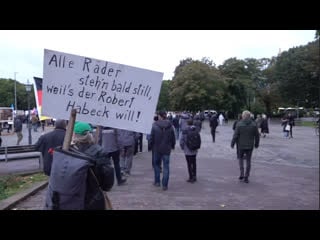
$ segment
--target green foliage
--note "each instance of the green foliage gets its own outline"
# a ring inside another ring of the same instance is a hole
[[[184,110],[195,111],[207,109],[211,109],[214,107],[222,105],[223,101],[223,92],[224,84],[218,70],[213,66],[212,62],[205,58],[201,61],[195,60],[189,59],[181,61],[179,66],[177,67],[171,84],[169,97],[170,95],[171,106],[176,110]]]
[[[283,99],[291,105],[296,106],[313,107],[319,105],[319,86],[320,68],[319,61],[320,63],[319,50],[319,39],[304,46],[296,47],[290,49],[286,52],[283,52],[277,59],[272,76],[273,78],[277,79],[279,88]]]
[[[167,80],[163,80],[162,83],[161,89],[160,93],[157,107],[157,111],[160,110],[164,110],[169,111],[167,110],[172,110],[170,104],[169,90],[171,82],[172,81]]]
[[[0,106],[3,107],[9,107],[12,105],[10,104],[15,104],[14,91],[15,80],[9,79],[4,79],[0,78]],[[27,101],[27,93],[25,87],[25,85],[17,81],[16,84],[16,88],[17,106],[15,106],[16,109],[23,110],[27,110],[28,106]],[[33,87],[30,93],[30,108],[36,107],[36,102]]]
[[[6,199],[7,198],[13,195],[18,192],[26,189],[32,186],[33,183],[48,180],[48,177],[42,173],[36,173],[38,174],[26,175],[28,176],[13,175],[9,175],[0,177],[0,200]]]

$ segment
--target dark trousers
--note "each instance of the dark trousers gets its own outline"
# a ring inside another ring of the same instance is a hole
[[[141,133],[138,139],[138,144],[139,152],[142,152],[143,144],[143,134]]]
[[[240,159],[240,154],[239,145],[236,141],[236,149],[237,155],[237,159]]]
[[[292,134],[292,127],[294,126],[290,125],[290,133],[289,131],[290,135],[291,139],[293,137]]]
[[[189,176],[189,179],[196,179],[196,155],[185,155],[187,163]]]
[[[118,183],[122,180],[120,166],[120,150],[116,151],[108,153],[108,157],[112,158],[114,165],[115,173],[117,180]]]
[[[240,156],[239,162],[240,172],[240,176],[249,177],[250,173],[251,165],[251,158],[253,149],[241,149],[239,150]],[[246,170],[244,174],[244,157],[245,155],[246,163]]]
[[[139,136],[139,137],[135,142],[134,154],[135,156],[138,151],[139,149],[139,152],[142,152],[143,140],[143,135],[142,132]]]
[[[215,138],[216,128],[211,128],[212,141],[215,142]]]

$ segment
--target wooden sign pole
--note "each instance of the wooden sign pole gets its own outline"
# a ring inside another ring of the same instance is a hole
[[[101,127],[99,124],[96,128],[95,138],[95,142],[97,145],[101,134]]]
[[[76,118],[76,109],[72,109],[71,112],[65,136],[62,149],[68,151],[71,143],[73,132],[75,122]]]

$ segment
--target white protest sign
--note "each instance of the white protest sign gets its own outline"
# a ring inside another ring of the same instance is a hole
[[[162,83],[163,73],[106,61],[44,49],[44,56],[43,81],[43,104],[42,111],[44,115],[51,116],[55,118],[68,119],[72,108],[77,109],[77,121],[83,121],[97,125],[106,126],[146,133],[150,133]]]

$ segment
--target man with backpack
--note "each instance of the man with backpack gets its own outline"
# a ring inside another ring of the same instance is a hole
[[[154,182],[154,186],[160,187],[160,169],[161,161],[163,161],[163,167],[162,188],[164,191],[168,189],[169,175],[169,167],[171,150],[175,148],[176,140],[175,136],[174,129],[170,121],[166,119],[166,112],[161,110],[158,114],[159,116],[159,120],[153,123],[150,138],[150,145],[154,152],[154,171],[155,175]]]
[[[187,163],[189,178],[187,182],[193,183],[197,180],[196,175],[196,159],[197,153],[200,148],[201,144],[201,137],[198,129],[193,125],[193,121],[194,120],[190,119],[187,122],[187,129],[182,132],[182,136],[180,139],[180,146],[181,148],[184,152]]]
[[[74,127],[73,144],[67,151],[60,148],[55,148],[53,154],[53,159],[46,200],[45,209],[52,210],[105,210],[107,207],[107,199],[102,191],[108,191],[113,187],[114,181],[114,168],[112,167],[110,159],[108,155],[99,144],[95,144],[91,126],[87,123],[81,122],[76,122]]]

